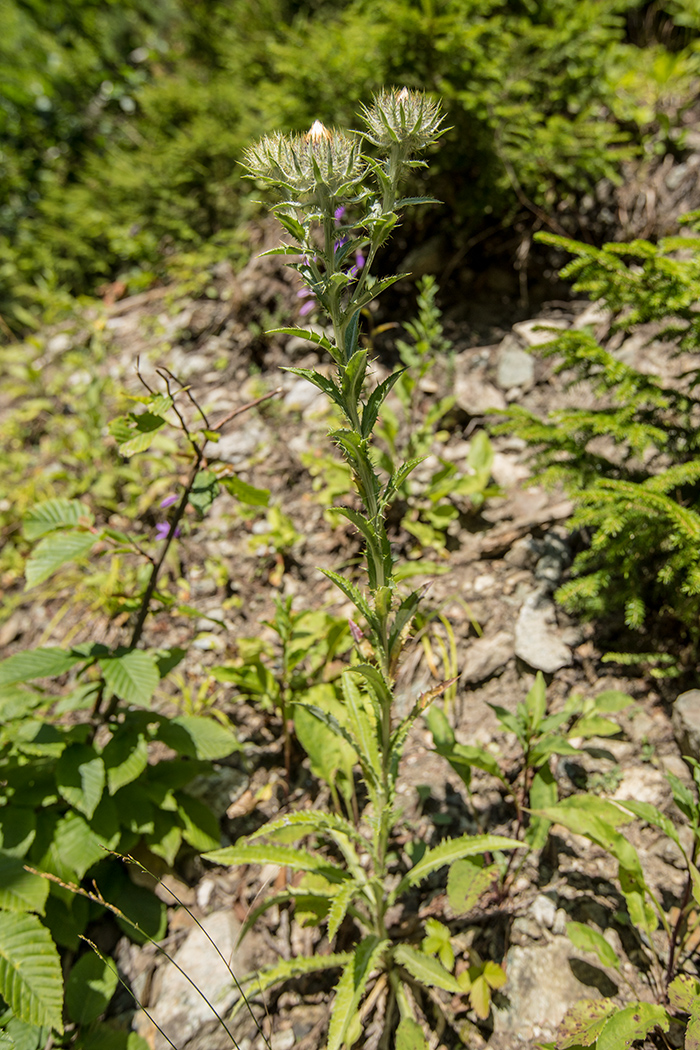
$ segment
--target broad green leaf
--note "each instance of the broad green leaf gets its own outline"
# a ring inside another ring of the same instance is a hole
[[[0,856],[0,908],[7,911],[22,912],[38,912],[43,914],[46,900],[49,890],[49,884],[48,880],[25,870],[21,859],[2,852]]]
[[[491,960],[487,960],[483,966],[483,975],[490,988],[495,990],[504,986],[507,981],[507,976],[503,967]]]
[[[65,984],[65,1001],[66,1009],[71,1020],[80,1025],[89,1025],[104,1014],[116,990],[119,980],[115,964],[100,958],[91,951],[81,957],[72,968]]]
[[[643,1039],[656,1025],[663,1031],[669,1030],[669,1015],[663,1007],[645,1002],[635,1002],[621,1009],[616,1010],[606,1023],[598,1037],[597,1050],[626,1050],[634,1041]]]
[[[426,935],[423,939],[421,947],[423,952],[429,955],[436,955],[444,967],[451,972],[454,967],[454,951],[452,947],[450,930],[436,919],[428,918],[425,923]]]
[[[486,1020],[489,1016],[491,1004],[491,992],[489,984],[482,973],[472,981],[469,991],[469,997],[470,1003],[476,1014],[481,1020]]]
[[[312,773],[333,788],[341,777],[340,788],[352,785],[353,770],[357,761],[356,749],[345,737],[334,730],[333,724],[319,718],[315,711],[319,710],[332,716],[340,726],[344,721],[344,710],[331,687],[322,685],[311,689],[306,692],[302,701],[296,704],[293,709],[294,725],[297,738],[309,757]]]
[[[400,944],[393,953],[394,961],[405,968],[416,980],[428,987],[436,987],[460,996],[462,990],[455,977],[436,959],[419,950],[404,944]]]
[[[578,1046],[588,1047],[595,1043],[610,1016],[614,1013],[617,1008],[615,1004],[606,999],[581,1000],[568,1010],[557,1032],[557,1038],[556,1045],[559,1050],[567,1050]]]
[[[94,523],[94,518],[88,506],[80,501],[60,498],[52,498],[37,504],[31,507],[24,517],[22,531],[25,539],[32,542],[54,530],[78,525],[78,524],[90,526]]]
[[[116,916],[119,925],[129,938],[137,943],[142,944],[152,940],[159,941],[165,934],[167,927],[167,909],[165,904],[157,898],[151,890],[142,886],[135,885],[129,878],[125,878],[118,893],[109,899],[120,911],[122,916]]]
[[[92,747],[84,744],[74,743],[65,748],[56,765],[56,781],[59,792],[66,802],[90,819],[93,815],[102,797],[106,779],[103,760]]]
[[[586,738],[595,736],[604,737],[613,736],[621,732],[619,725],[612,720],[603,718],[598,715],[587,715],[576,721],[571,731],[572,735]]]
[[[74,812],[69,812],[57,822],[49,849],[41,861],[41,867],[58,875],[67,881],[80,880],[91,866],[106,856],[103,844],[82,816]]]
[[[252,506],[269,506],[270,491],[266,489],[257,488],[243,481],[235,475],[231,475],[220,479],[222,485],[237,499],[244,504]]]
[[[109,792],[113,795],[122,787],[137,780],[148,766],[148,744],[145,736],[133,727],[129,726],[117,730],[102,752],[102,759],[105,765]]]
[[[681,974],[675,978],[670,984],[668,988],[668,993],[670,1005],[687,1013],[691,1013],[694,1003],[700,999],[700,983],[695,977],[685,974]]]
[[[183,825],[183,838],[199,853],[212,849],[218,846],[221,840],[219,822],[210,809],[203,802],[183,792],[178,794],[178,813]]]
[[[427,850],[421,859],[404,877],[392,895],[394,899],[410,886],[415,886],[433,872],[462,858],[494,851],[522,848],[523,843],[515,839],[494,835],[465,836],[447,840],[436,847]]]
[[[11,1017],[2,1033],[10,1042],[11,1050],[44,1050],[51,1035],[50,1027],[31,1025],[15,1017]]]
[[[214,502],[219,492],[219,484],[217,476],[210,470],[200,470],[197,474],[191,488],[188,501],[195,509],[201,519]]]
[[[344,672],[342,676],[342,688],[349,715],[349,721],[355,737],[358,742],[361,754],[373,775],[375,783],[380,783],[382,774],[377,735],[377,730],[373,713],[360,692],[352,672]]]
[[[390,943],[372,935],[366,937],[360,942],[346,966],[336,987],[328,1034],[327,1050],[340,1050],[347,1032],[362,1000],[369,978],[380,962],[382,954]]]
[[[63,996],[63,985],[59,957],[48,931],[35,915],[0,912],[0,994],[18,1019],[30,1024],[48,1026],[63,1032],[62,1014]]]
[[[344,880],[345,874],[343,870],[328,860],[305,850],[294,847],[271,845],[241,844],[205,853],[203,858],[214,863],[226,865],[247,864],[272,864],[304,871],[317,871],[336,883]]]
[[[85,663],[85,656],[63,650],[57,647],[52,647],[24,651],[16,654],[0,662],[0,686],[9,685],[29,681],[40,678],[53,677],[63,674],[79,663]]]
[[[241,745],[233,732],[212,718],[190,715],[183,715],[162,722],[158,732],[158,737],[181,754],[207,761],[216,761],[227,757],[241,749]]]
[[[147,411],[137,415],[133,413],[118,418],[112,421],[109,426],[110,432],[117,442],[120,454],[127,457],[143,451],[149,448],[157,431],[165,425],[166,421],[162,416]]]
[[[623,808],[631,812],[640,819],[662,830],[670,839],[676,843],[684,854],[686,853],[679,838],[676,827],[670,819],[666,817],[655,807],[650,803],[627,800],[620,800],[618,804]]]
[[[455,861],[451,866],[448,874],[447,889],[447,895],[451,908],[458,914],[466,914],[476,905],[481,897],[492,885],[498,873],[496,866],[492,865],[484,867],[483,858],[476,856]]]
[[[414,1020],[408,1017],[403,1017],[400,1022],[396,1034],[396,1050],[428,1050],[428,1044],[423,1033],[421,1026]]]
[[[149,1050],[149,1044],[139,1035],[134,1031],[129,1032],[112,1027],[105,1023],[101,1023],[85,1034],[81,1033],[80,1050]]]
[[[615,713],[624,709],[635,702],[633,697],[627,694],[617,690],[605,690],[599,694],[594,699],[594,704],[597,711],[605,713]]]
[[[611,967],[619,970],[620,962],[615,951],[600,932],[587,925],[572,921],[567,923],[566,932],[574,947],[584,951],[595,953],[602,965]]]
[[[89,532],[73,532],[55,531],[45,536],[35,548],[27,561],[25,570],[26,580],[26,589],[32,588],[50,577],[58,568],[67,563],[83,557],[90,551],[99,537]]]
[[[182,844],[183,833],[181,825],[174,815],[177,811],[177,804],[172,794],[167,801],[167,806],[162,803],[153,812],[154,830],[145,836],[146,844],[153,853],[163,858],[168,866],[172,866]]]
[[[103,673],[106,684],[122,701],[141,707],[147,707],[160,680],[156,659],[152,653],[137,649],[133,649],[111,656],[100,657],[98,661]]]
[[[17,805],[14,798],[11,803],[0,808],[0,848],[3,854],[20,858],[25,856],[35,838],[36,830],[36,817],[34,811],[27,806]]]

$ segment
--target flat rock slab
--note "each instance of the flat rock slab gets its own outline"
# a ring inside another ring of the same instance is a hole
[[[556,622],[555,606],[543,591],[539,590],[532,593],[525,601],[521,607],[515,627],[515,654],[532,668],[551,674],[564,667],[571,666],[573,662],[571,651],[559,635]]]
[[[672,721],[674,733],[682,754],[686,754],[700,761],[700,690],[692,689],[679,695],[673,706]]]

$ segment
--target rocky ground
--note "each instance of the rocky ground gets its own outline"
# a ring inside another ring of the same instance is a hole
[[[146,643],[191,646],[187,671],[194,681],[236,653],[236,638],[267,633],[259,624],[272,613],[274,594],[294,597],[294,609],[327,607],[340,616],[350,612],[318,569],[350,564],[359,546],[348,524],[333,529],[326,520],[305,458],[329,450],[327,408],[316,390],[280,366],[328,367],[302,339],[261,335],[261,313],[287,324],[298,307],[293,279],[272,260],[255,260],[238,276],[220,266],[205,299],[170,301],[164,288],[122,300],[105,312],[110,368],[134,392],[136,360],[149,384],[157,382],[154,368],[163,364],[187,383],[214,422],[269,390],[280,393],[227,428],[211,455],[251,484],[267,487],[297,532],[287,546],[277,547],[263,518],[242,517],[232,497],[221,495],[208,516],[179,545],[180,570],[200,621],[157,614],[151,619]],[[488,704],[497,703],[511,711],[524,698],[538,669],[547,675],[549,707],[555,711],[574,690],[591,696],[613,687],[635,696],[634,713],[620,712],[618,737],[588,741],[579,763],[560,758],[555,773],[563,794],[585,787],[607,798],[644,800],[671,812],[666,772],[691,781],[680,753],[700,754],[700,694],[687,694],[672,714],[673,684],[627,675],[600,661],[606,648],[618,647],[602,630],[576,622],[555,605],[552,595],[571,562],[575,542],[565,527],[571,508],[563,494],[528,486],[529,456],[518,440],[494,437],[493,479],[503,491],[477,511],[466,504],[441,555],[446,571],[431,581],[428,600],[448,616],[458,645],[459,688],[449,713],[459,741],[480,743],[514,764],[516,756]],[[568,1006],[583,997],[631,993],[625,982],[601,975],[564,935],[566,919],[594,919],[619,944],[613,914],[619,906],[614,861],[587,841],[557,829],[539,862],[527,861],[509,897],[491,910],[452,915],[438,879],[420,905],[419,917],[438,916],[484,956],[502,960],[509,978],[489,1025],[471,1029],[467,1045],[498,1050],[533,1048],[553,1035]],[[591,398],[583,386],[572,389],[530,350],[548,336],[537,328],[593,325],[604,339],[609,321],[596,303],[557,300],[510,326],[450,323],[451,304],[444,304],[455,356],[451,365],[439,362],[422,383],[425,404],[451,389],[456,399],[446,440],[434,450],[447,460],[464,464],[471,440],[491,411],[516,402],[541,413]],[[211,937],[237,974],[280,957],[324,949],[317,932],[290,924],[288,913],[273,908],[237,948],[237,931],[266,886],[285,876],[277,870],[212,870],[199,863],[165,875],[159,891],[171,906],[167,951],[221,1011],[237,998],[228,972],[212,947]],[[232,690],[223,690],[217,703],[230,715],[249,745],[246,757],[222,766],[208,794],[221,817],[225,842],[233,841],[267,816],[324,800],[299,754],[288,795],[284,781],[278,726],[270,716],[235,703]],[[476,829],[470,805],[489,830],[509,834],[515,817],[497,781],[475,770],[471,804],[461,781],[433,751],[428,730],[421,725],[412,734],[403,769],[404,820],[414,834],[429,840]],[[180,971],[149,947],[138,948],[123,940],[115,948],[120,965],[154,1020],[137,1014],[136,1025],[155,1049],[167,1045],[154,1022],[184,1050],[215,1050],[231,1043]],[[296,983],[255,1011],[275,1050],[320,1046],[328,1017],[326,987],[308,981]],[[658,831],[648,828],[631,832],[651,884],[671,897],[680,897],[683,881],[678,853]],[[43,629],[42,645],[60,642],[68,620],[46,635],[54,609],[24,600],[0,629],[5,655],[33,644]],[[676,367],[649,331],[615,348],[624,360],[655,372]],[[435,682],[435,676],[418,645],[406,658],[400,683],[400,704]],[[55,333],[44,345],[43,367],[50,370],[85,333],[79,328]],[[264,1042],[244,1010],[236,1018],[234,1033],[241,1050],[258,1050]],[[74,612],[74,638],[115,638],[120,626],[81,622]],[[416,544],[397,527],[393,539],[405,557],[416,557]],[[650,995],[631,961],[625,973],[641,999]],[[377,378],[389,369],[392,353],[378,341]],[[277,235],[269,229],[260,231],[261,249]],[[426,479],[437,460],[419,468]]]

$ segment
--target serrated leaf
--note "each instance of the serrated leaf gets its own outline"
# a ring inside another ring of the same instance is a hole
[[[464,857],[478,855],[497,850],[504,850],[522,848],[523,843],[515,839],[494,835],[482,835],[472,836],[466,835],[461,837],[447,840],[438,846],[426,851],[422,858],[402,879],[393,896],[397,896],[410,886],[416,885],[433,872]]]
[[[343,920],[357,888],[354,883],[348,882],[333,897],[330,903],[328,914],[328,924],[327,933],[330,943],[334,939]]]
[[[100,657],[98,661],[106,683],[116,696],[128,703],[141,707],[147,707],[160,680],[157,662],[152,653],[137,649],[133,649],[111,656]]]
[[[71,1020],[80,1025],[87,1025],[97,1020],[106,1010],[116,990],[119,980],[115,964],[100,958],[91,951],[80,958],[72,968],[65,984],[65,1001],[66,1009]]]
[[[158,430],[166,424],[166,420],[160,415],[147,411],[137,415],[133,413],[114,420],[109,427],[110,432],[117,442],[120,454],[126,457],[142,452],[149,448]]]
[[[68,881],[80,880],[91,866],[105,857],[105,850],[101,841],[82,816],[74,812],[69,812],[56,823],[52,841],[47,852],[41,860],[41,867],[58,875]]]
[[[402,966],[417,980],[428,987],[436,987],[455,994],[461,994],[462,990],[455,977],[436,959],[415,948],[405,944],[401,944],[395,950],[393,955],[395,962]]]
[[[492,865],[484,867],[482,857],[464,858],[453,863],[449,870],[447,886],[447,895],[450,906],[458,914],[464,914],[468,912],[476,905],[483,894],[489,889],[497,875],[497,868]]]
[[[669,1031],[669,1015],[663,1007],[645,1002],[636,1002],[616,1011],[607,1021],[598,1037],[596,1050],[626,1050],[634,1041],[643,1039],[657,1025],[663,1031]]]
[[[298,957],[290,960],[286,960],[244,977],[241,983],[247,985],[246,994],[237,1001],[229,1015],[230,1019],[247,1003],[249,998],[257,993],[261,993],[276,985],[297,977],[312,973],[346,966],[352,957],[351,953],[345,952],[328,955],[316,955],[312,957]]]
[[[308,872],[317,871],[334,882],[343,882],[346,876],[345,871],[326,859],[296,847],[273,845],[242,844],[211,851],[202,856],[213,863],[226,865],[249,864],[271,864]]]
[[[99,537],[89,532],[67,532],[58,530],[50,533],[41,540],[28,559],[25,567],[26,589],[33,587],[47,579],[61,566],[84,556],[91,550]]]
[[[49,889],[49,884],[46,879],[25,870],[21,859],[2,852],[0,856],[0,909],[16,912],[38,912],[43,915],[45,904]]]
[[[84,663],[86,658],[82,655],[76,654],[57,647],[51,647],[24,651],[16,654],[0,662],[0,686],[10,685],[47,677],[54,677],[65,673],[78,663]]]
[[[0,994],[18,1019],[30,1024],[48,1026],[63,1032],[62,1014],[63,992],[61,969],[58,954],[48,931],[35,915],[0,912]]]
[[[371,935],[364,938],[356,948],[346,966],[336,987],[328,1034],[327,1050],[340,1050],[351,1023],[356,1014],[370,976],[379,963],[382,954],[390,942]]]
[[[71,500],[60,498],[55,498],[43,501],[31,507],[24,517],[22,531],[25,539],[32,542],[48,533],[60,528],[75,526],[79,524],[90,525],[94,524],[94,516],[87,505],[77,500]]]
[[[567,923],[566,932],[574,947],[596,954],[602,965],[611,967],[619,970],[620,962],[615,951],[600,932],[584,924],[572,921]]]
[[[188,501],[195,509],[201,519],[214,502],[219,492],[219,482],[217,476],[210,470],[200,470],[196,476],[190,490]]]

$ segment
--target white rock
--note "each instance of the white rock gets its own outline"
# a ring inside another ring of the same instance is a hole
[[[503,670],[508,661],[513,656],[513,635],[507,631],[500,631],[494,635],[481,638],[469,644],[463,666],[461,681],[465,683],[474,683],[482,681]]]
[[[556,334],[550,331],[538,330],[542,327],[553,328],[564,330],[569,327],[569,323],[564,319],[536,318],[515,323],[512,329],[527,346],[539,346],[551,341],[555,338]]]
[[[531,355],[517,345],[511,337],[507,337],[500,346],[497,373],[497,380],[500,387],[508,392],[507,399],[515,400],[520,396],[520,392],[530,389],[534,385],[535,368],[534,361]],[[509,398],[509,394],[517,388],[518,395]]]
[[[552,673],[573,663],[571,651],[558,634],[554,604],[541,589],[534,592],[526,599],[521,607],[515,627],[515,653],[531,667],[547,673]]]
[[[496,386],[474,372],[464,371],[458,369],[455,379],[454,394],[457,407],[471,416],[482,416],[490,409],[503,410],[506,406],[506,401],[502,393]]]

